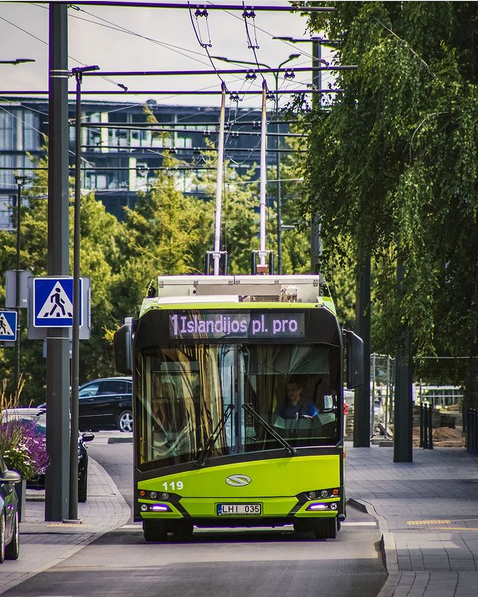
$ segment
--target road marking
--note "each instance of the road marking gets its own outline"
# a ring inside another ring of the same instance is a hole
[[[342,522],[341,526],[357,526],[370,527],[374,527],[378,526],[376,522],[362,522],[356,521],[358,522]]]
[[[437,527],[437,530],[446,530],[469,531],[478,531],[478,528],[468,527]]]
[[[76,523],[52,523],[45,526],[50,527],[67,527],[84,528],[92,526],[90,524]]]
[[[406,521],[406,525],[410,526],[423,525],[447,524],[451,524],[451,520],[420,520],[416,521]]]

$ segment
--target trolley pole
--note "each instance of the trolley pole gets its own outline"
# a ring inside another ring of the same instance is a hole
[[[260,159],[260,227],[259,241],[260,243],[259,256],[259,273],[265,273],[266,265],[266,198],[267,176],[266,156],[267,146],[267,116],[266,111],[267,87],[265,79],[262,84],[262,98],[261,121],[261,136]]]
[[[213,271],[216,276],[220,274],[221,246],[221,232],[222,200],[223,175],[224,165],[224,147],[225,125],[225,112],[226,90],[226,85],[222,81],[221,88],[221,97],[220,120],[218,144],[216,187],[215,222],[215,233],[213,257]]]

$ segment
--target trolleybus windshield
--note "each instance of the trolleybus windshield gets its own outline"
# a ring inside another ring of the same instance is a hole
[[[137,352],[135,381],[139,428],[139,467],[147,468],[201,461],[201,455],[207,448],[209,458],[259,451],[280,450],[287,446],[315,446],[336,444],[340,438],[341,429],[339,424],[340,400],[340,347],[319,344],[306,344],[190,343],[185,342],[162,346],[144,347]],[[218,428],[219,434],[210,445],[211,436]],[[226,410],[232,414],[225,419]]]

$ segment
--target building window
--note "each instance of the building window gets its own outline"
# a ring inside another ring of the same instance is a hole
[[[15,150],[14,139],[14,119],[12,113],[4,111],[0,111],[0,150]]]

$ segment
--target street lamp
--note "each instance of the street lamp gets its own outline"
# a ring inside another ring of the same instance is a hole
[[[282,207],[281,192],[280,169],[279,136],[279,131],[278,108],[279,104],[278,93],[280,69],[286,64],[291,61],[301,57],[299,53],[289,54],[287,59],[282,62],[274,69],[263,63],[255,63],[246,61],[229,59],[225,57],[217,56],[212,56],[211,58],[231,63],[249,65],[263,67],[271,70],[275,80],[275,109],[276,131],[275,147],[276,151],[277,197],[277,241],[278,261],[277,265],[278,273],[282,274]]]
[[[17,58],[13,60],[0,60],[0,64],[5,64],[16,65],[26,63],[35,62],[35,59],[23,58]]]
[[[70,441],[70,485],[69,516],[70,520],[76,520],[78,515],[78,437],[79,427],[78,416],[79,412],[78,403],[79,369],[79,332],[80,310],[80,212],[81,190],[81,91],[82,76],[85,72],[94,71],[100,68],[96,65],[79,67],[71,69],[76,81],[76,111],[75,134],[76,149],[75,156],[75,191],[74,214],[73,263],[73,319],[72,342],[71,380]]]

